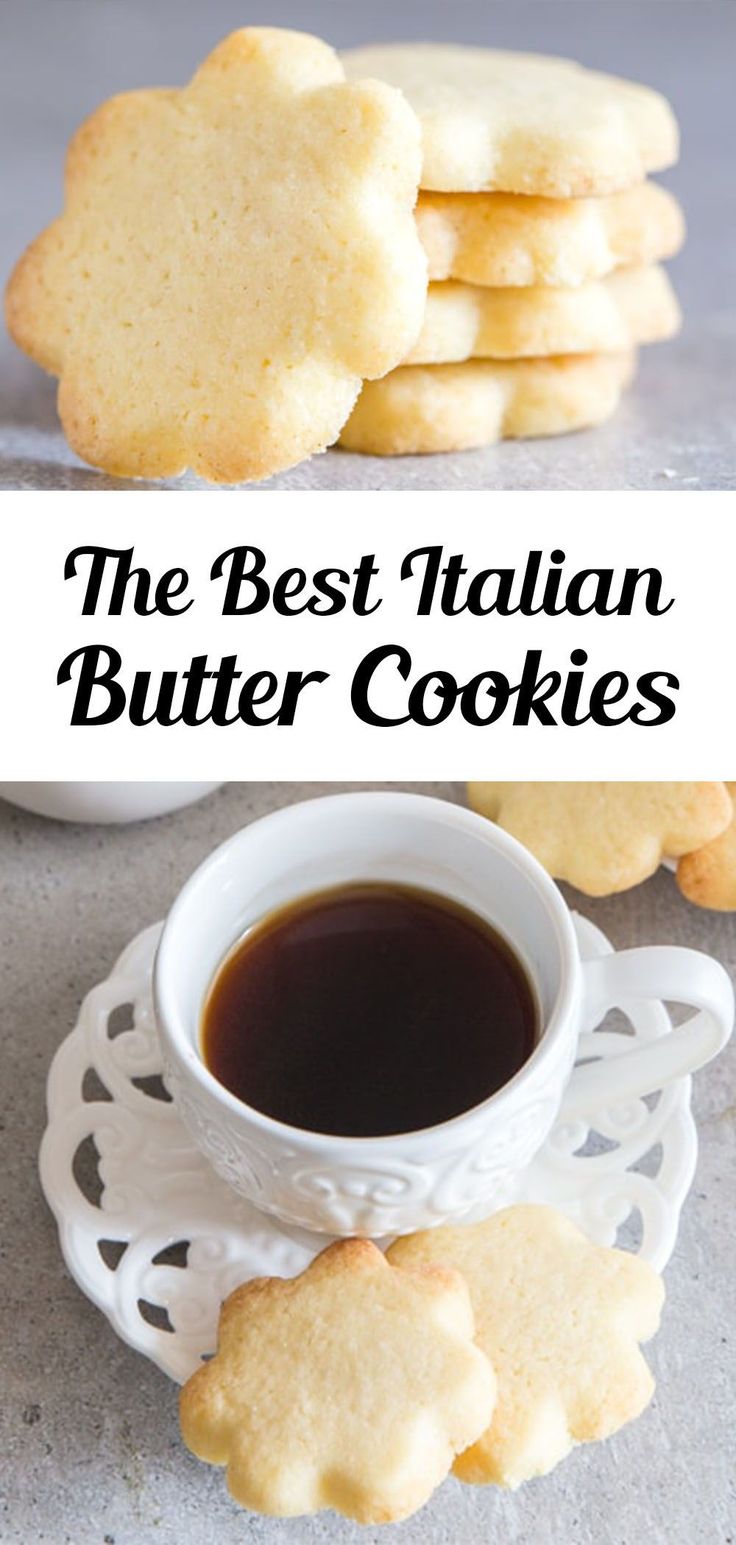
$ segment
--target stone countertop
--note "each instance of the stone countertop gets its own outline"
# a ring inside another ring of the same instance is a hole
[[[671,267],[687,318],[683,335],[676,342],[644,351],[638,382],[613,421],[597,430],[558,439],[510,443],[478,451],[441,457],[380,459],[331,451],[267,482],[268,489],[555,489],[717,489],[736,485],[736,311],[733,282],[736,199],[732,162],[736,115],[732,60],[736,49],[736,6],[729,0],[463,0],[449,8],[440,0],[367,0],[360,6],[335,0],[269,0],[268,22],[320,32],[338,47],[390,38],[436,38],[571,55],[589,65],[650,83],[671,97],[683,129],[682,164],[663,178],[685,205],[690,231],[687,248]],[[240,0],[213,0],[206,6],[168,0],[3,0],[3,47],[0,57],[0,184],[4,192],[0,242],[0,275],[3,279],[26,242],[59,211],[63,147],[79,120],[107,95],[133,86],[183,81],[218,38],[248,19]],[[84,489],[203,486],[187,478],[168,484],[126,484],[84,467],[67,447],[56,421],[54,386],[3,338],[0,348],[0,489]]]
[[[1,1215],[0,1284],[3,1397],[0,1419],[0,1538],[8,1545],[202,1545],[334,1545],[395,1540],[414,1545],[722,1545],[730,1545],[734,1533],[733,1420],[736,1407],[733,1189],[736,1106],[733,1047],[693,1081],[701,1154],[674,1255],[666,1273],[668,1297],[662,1330],[648,1351],[659,1385],[653,1404],[641,1419],[605,1444],[579,1449],[552,1474],[512,1495],[448,1481],[420,1513],[395,1529],[360,1529],[330,1513],[306,1520],[275,1521],[241,1513],[227,1498],[221,1474],[196,1462],[179,1443],[175,1389],[153,1365],[123,1344],[66,1273],[54,1224],[40,1191],[35,1163],[45,1119],[44,1082],[54,1050],[73,1025],[83,996],[105,974],[132,935],[164,914],[184,879],[214,845],[261,813],[335,785],[243,784],[226,787],[195,806],[157,821],[120,828],[64,826],[0,805],[0,1006],[3,1067],[0,1079]],[[663,871],[643,886],[611,900],[570,899],[621,947],[642,943],[680,943],[708,950],[736,974],[736,918],[698,911],[681,899],[670,874]],[[461,798],[461,785],[426,785],[424,791]]]

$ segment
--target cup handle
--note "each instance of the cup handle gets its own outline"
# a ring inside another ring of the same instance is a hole
[[[734,1018],[734,991],[729,977],[721,965],[706,954],[681,947],[647,947],[622,951],[583,963],[583,1028],[597,1026],[611,1008],[636,1000],[662,1000],[689,1005],[697,1011],[686,1021],[663,1036],[636,1046],[602,1062],[587,1063],[574,1069],[562,1106],[564,1119],[574,1119],[595,1106],[610,1105],[650,1093],[704,1065],[722,1049],[731,1034]]]

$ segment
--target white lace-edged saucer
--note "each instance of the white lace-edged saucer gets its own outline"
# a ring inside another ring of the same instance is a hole
[[[326,1238],[284,1226],[243,1200],[214,1173],[183,1127],[161,1081],[161,1059],[150,995],[151,967],[161,925],[153,925],[131,941],[106,980],[87,994],[76,1026],[57,1051],[48,1078],[48,1122],[40,1153],[41,1183],[58,1224],[61,1246],[70,1272],[87,1296],[103,1310],[119,1336],[181,1382],[214,1347],[220,1301],[238,1284],[253,1275],[294,1275],[326,1244]],[[497,1205],[517,1201],[547,1202],[567,1213],[597,1242],[634,1248],[661,1270],[674,1247],[680,1210],[696,1167],[696,1135],[690,1109],[690,1078],[682,1078],[658,1094],[592,1113],[577,1123],[559,1121],[532,1163],[512,1179]],[[579,1059],[614,1056],[635,1037],[646,1040],[665,1034],[671,1025],[664,1003],[626,1003],[596,1031],[580,1036]],[[610,952],[609,942],[592,924],[576,915],[575,926],[584,959]]]

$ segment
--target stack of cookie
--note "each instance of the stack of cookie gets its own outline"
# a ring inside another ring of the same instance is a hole
[[[678,128],[667,102],[653,90],[590,71],[564,60],[449,46],[409,44],[356,50],[344,57],[348,77],[374,76],[401,89],[420,119],[423,136],[423,169],[416,218],[429,269],[430,285],[422,331],[400,369],[366,385],[340,440],[345,447],[378,455],[460,450],[511,437],[558,434],[602,421],[613,412],[634,370],[636,346],[673,336],[680,322],[677,300],[660,262],[677,251],[685,235],[681,208],[667,191],[644,179],[677,160]]]
[[[675,200],[644,178],[677,158],[677,128],[667,103],[655,93],[554,59],[441,46],[407,45],[354,51],[343,64],[321,40],[281,29],[245,28],[222,40],[182,89],[128,92],[102,105],[76,132],[67,157],[65,210],[24,253],[7,286],[6,311],[10,335],[31,358],[59,378],[58,414],[73,450],[116,477],[172,477],[189,468],[210,481],[229,483],[268,477],[333,444],[380,454],[463,449],[511,436],[554,434],[598,422],[612,412],[633,369],[635,345],[671,335],[680,321],[676,301],[658,261],[678,249],[684,226]]]

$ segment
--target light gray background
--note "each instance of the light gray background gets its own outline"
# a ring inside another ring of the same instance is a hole
[[[674,343],[645,351],[639,380],[614,421],[598,430],[556,440],[507,444],[456,456],[381,460],[331,452],[269,482],[267,488],[465,489],[528,488],[734,488],[736,459],[736,307],[734,303],[736,196],[733,162],[736,122],[733,62],[736,52],[735,0],[379,0],[270,0],[259,8],[236,0],[0,0],[0,275],[3,279],[24,246],[59,210],[63,149],[75,125],[107,95],[133,86],[182,83],[222,34],[248,22],[293,26],[317,32],[338,46],[395,38],[447,39],[570,55],[589,65],[650,83],[671,97],[683,129],[681,166],[663,178],[685,204],[690,230],[688,247],[672,268],[687,317],[683,336]],[[55,386],[4,341],[0,347],[0,488],[98,488],[126,486],[81,466],[64,442],[55,418]],[[191,479],[170,486],[200,486]]]
[[[271,1521],[240,1512],[227,1498],[221,1474],[188,1456],[178,1438],[175,1389],[154,1366],[125,1346],[68,1276],[36,1176],[37,1151],[44,1124],[44,1082],[53,1051],[74,1024],[81,998],[105,974],[132,935],[164,914],[184,879],[212,847],[258,814],[337,785],[239,784],[175,815],[124,829],[62,826],[0,806],[0,1173],[0,1324],[3,1407],[0,1423],[0,1539],[8,1545],[212,1545],[343,1545],[383,1541],[406,1545],[731,1545],[736,1509],[734,1494],[734,1162],[736,1106],[733,1047],[694,1080],[694,1104],[700,1139],[699,1169],[683,1214],[677,1248],[666,1274],[667,1302],[663,1326],[648,1352],[659,1384],[654,1403],[640,1420],[604,1444],[578,1450],[550,1477],[531,1483],[513,1496],[448,1481],[420,1514],[396,1528],[361,1529],[329,1514],[311,1520]],[[601,902],[569,897],[621,947],[644,943],[678,943],[706,949],[736,974],[736,917],[705,913],[682,901],[670,873],[661,874],[627,894]],[[461,785],[424,785],[423,790],[461,799]]]

